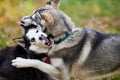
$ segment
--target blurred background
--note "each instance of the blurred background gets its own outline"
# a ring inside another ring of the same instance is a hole
[[[120,0],[61,0],[61,4],[60,9],[66,13],[66,14],[70,16],[73,21],[75,22],[76,26],[83,27],[88,27],[93,28],[99,31],[106,33],[120,33]],[[13,38],[22,36],[23,32],[22,28],[19,26],[20,20],[24,16],[32,14],[34,10],[40,7],[45,5],[48,0],[0,0],[0,48],[3,48],[7,46],[8,45],[14,45],[14,43],[12,40]]]
[[[120,35],[120,0],[61,0],[61,4],[60,9],[66,13],[66,14],[70,16],[73,21],[75,22],[76,26],[83,27],[88,27],[93,28],[96,30],[100,31],[104,33],[119,33]],[[7,46],[10,46],[15,44],[12,39],[16,37],[21,37],[23,33],[23,31],[21,27],[19,26],[20,20],[24,16],[32,14],[33,11],[38,8],[42,6],[44,6],[47,1],[48,0],[0,0],[0,48],[3,48]],[[109,80],[120,80],[120,76],[119,75],[115,75],[115,76],[109,78]],[[103,80],[107,80],[105,77]]]

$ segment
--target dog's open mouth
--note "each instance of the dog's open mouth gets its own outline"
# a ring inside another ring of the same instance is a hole
[[[43,39],[45,40],[45,45],[50,46],[52,46],[54,43],[54,41],[48,37],[47,37]]]

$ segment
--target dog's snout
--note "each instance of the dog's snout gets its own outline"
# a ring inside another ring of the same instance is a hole
[[[22,24],[26,24],[25,23],[22,19],[21,22]]]
[[[23,27],[31,25],[32,23],[31,19],[27,16],[23,18],[22,18],[20,22],[21,22],[21,26],[25,26]]]
[[[46,38],[42,33],[39,38],[39,40],[44,40]]]
[[[39,37],[39,40],[43,40],[43,38],[41,37]]]
[[[23,26],[24,27],[25,22],[21,20],[20,26]]]

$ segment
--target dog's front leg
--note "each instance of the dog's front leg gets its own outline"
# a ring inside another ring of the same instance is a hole
[[[49,64],[43,62],[39,60],[31,59],[26,59],[18,57],[19,58],[17,58],[13,60],[12,59],[12,64],[14,67],[21,68],[26,68],[30,67],[35,68],[43,72],[44,72],[50,76],[57,79],[58,80],[62,80],[61,73],[60,72],[56,67]]]

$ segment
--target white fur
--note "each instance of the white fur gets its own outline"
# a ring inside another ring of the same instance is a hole
[[[40,44],[42,45],[38,45],[42,47],[40,48],[35,45],[31,45],[29,48],[29,50],[35,51],[35,52],[39,54],[42,53],[46,53],[50,50],[46,47],[45,49],[44,45]],[[43,47],[44,47],[44,48],[43,49]]]
[[[12,60],[12,65],[18,68],[25,68],[30,67],[35,68],[48,74],[52,77],[56,78],[58,78],[54,80],[59,80],[57,79],[62,80],[60,79],[68,80],[69,76],[70,78],[69,74],[68,69],[64,64],[63,60],[59,58],[57,58],[51,59],[51,65],[49,64],[47,64],[38,60],[32,59],[26,59],[18,57],[19,58],[15,58],[17,59]],[[59,70],[60,68],[60,72]]]
[[[43,18],[41,21],[42,26],[43,25],[45,25],[45,20]]]
[[[63,60],[60,58],[53,58],[52,57],[51,62],[54,66],[59,66],[63,64]]]
[[[31,59],[29,59],[27,60],[20,57],[17,57],[16,60],[12,60],[13,64],[11,65],[17,66],[15,67],[22,68],[31,67]],[[18,63],[16,64],[15,61],[16,62]],[[16,65],[19,64],[19,65],[20,66]],[[32,63],[33,65],[33,62]]]
[[[35,19],[36,14],[34,14],[33,13],[32,18]]]
[[[22,25],[24,25],[24,26],[29,26],[29,25],[33,24],[38,26],[37,23],[35,21],[33,21],[35,19],[36,14],[34,14],[31,16],[32,17],[32,19],[30,18],[30,16],[26,16],[22,18],[21,21],[23,21],[24,23],[21,23]],[[40,15],[38,15],[39,17]],[[33,20],[32,20],[33,19]]]
[[[84,46],[82,50],[81,54],[78,60],[78,64],[81,64],[82,65],[86,60],[90,52],[91,48],[91,43],[88,41]]]
[[[59,69],[60,69],[60,70],[62,77],[64,80],[68,80],[70,76],[69,75],[69,70],[68,72],[69,68],[67,66],[66,67],[62,58],[51,58],[51,64]]]
[[[26,16],[20,20],[25,22],[22,24],[25,26],[27,26],[31,25],[32,20],[29,18],[28,17],[30,16]],[[25,18],[26,18],[26,19],[25,20]]]
[[[40,38],[42,34],[44,37],[48,37],[47,36],[45,33],[41,32],[41,28],[39,28],[35,29],[30,29],[26,35],[30,41],[33,37],[35,40],[34,42],[30,42],[31,46],[30,45],[29,50],[36,51],[34,52],[41,53],[47,53],[50,47],[50,46],[45,45],[45,40],[39,40],[39,36]],[[36,33],[37,29],[38,30],[38,32]]]
[[[29,59],[19,58],[19,57],[14,60],[12,60],[12,65],[18,68],[32,67],[40,70],[46,73],[50,74],[50,76],[52,76],[59,77],[59,79],[61,75],[60,74],[59,70],[55,67],[49,64],[47,64],[38,60],[33,59]]]
[[[45,38],[46,37],[48,36],[44,33],[40,31],[42,30],[40,28],[38,29],[30,29],[26,35],[29,39],[30,40],[33,38],[35,38],[35,42],[31,42],[31,44],[39,44],[43,43],[44,45],[45,41],[43,40],[39,40],[39,36],[40,38],[42,34]],[[38,33],[35,32],[38,30]]]

